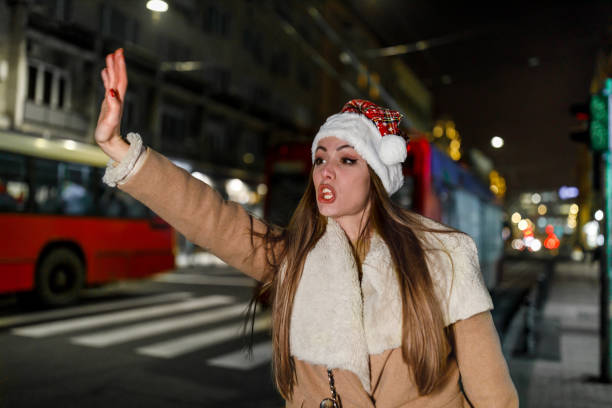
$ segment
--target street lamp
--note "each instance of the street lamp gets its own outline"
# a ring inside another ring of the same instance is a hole
[[[504,145],[504,141],[501,137],[497,136],[494,136],[491,140],[491,145],[495,148],[500,148]]]
[[[168,9],[168,3],[162,0],[149,0],[146,5],[147,9],[157,12],[166,12]]]

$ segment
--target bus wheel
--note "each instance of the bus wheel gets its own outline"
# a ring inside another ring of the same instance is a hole
[[[68,304],[74,302],[78,297],[81,289],[84,283],[84,267],[79,257],[71,250],[64,248],[60,248],[54,250],[47,254],[40,264],[37,271],[35,291],[39,300],[46,305],[56,306]]]

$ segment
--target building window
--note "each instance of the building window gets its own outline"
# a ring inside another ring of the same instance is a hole
[[[123,116],[122,119],[123,124],[123,128],[131,129],[135,128],[136,119],[135,114],[135,106],[134,101],[130,98],[126,98],[124,102]]]
[[[270,59],[270,73],[276,76],[287,77],[289,73],[290,69],[290,57],[287,51],[281,50],[283,51],[278,51],[273,54]]]
[[[28,67],[28,82],[27,99],[31,101],[35,101],[36,99],[36,95],[37,79],[38,71],[37,67],[30,65]]]
[[[62,76],[60,76],[59,79],[58,100],[57,104],[58,108],[63,108],[65,103],[65,99],[66,79]]]
[[[293,23],[293,19],[291,14],[290,7],[291,7],[286,1],[282,0],[277,0],[275,1],[274,2],[274,8],[277,14],[282,18],[289,23]]]
[[[106,5],[102,5],[101,14],[101,31],[104,36],[113,37],[125,41],[136,43],[138,42],[139,34],[139,23],[135,19],[130,18],[120,11],[113,7]]]
[[[213,6],[209,6],[204,10],[202,22],[202,27],[204,32],[225,37],[227,37],[230,31],[231,18],[231,14],[228,12],[224,12],[220,11],[217,7]]]
[[[269,89],[263,86],[258,85],[254,85],[251,89],[251,100],[254,104],[258,104],[260,106],[269,103],[271,98],[271,93]]]
[[[181,140],[185,135],[186,124],[185,123],[185,118],[181,115],[174,112],[164,112],[162,115],[161,125],[163,138],[167,140]]]
[[[309,90],[311,87],[312,80],[311,76],[311,72],[306,68],[304,64],[300,64],[297,71],[297,80],[301,88],[305,90]]]
[[[229,70],[225,68],[219,67],[213,67],[204,71],[204,77],[212,91],[218,93],[225,93],[228,91],[231,78],[231,74]]]
[[[187,145],[189,123],[187,111],[179,107],[170,105],[165,105],[160,108],[161,114],[160,128],[161,132],[162,150],[166,152],[178,152],[182,154],[190,151]]]
[[[32,10],[46,15],[54,19],[62,21],[69,22],[71,18],[72,10],[72,0],[34,0],[32,6]]]
[[[64,21],[70,21],[71,16],[72,4],[72,0],[54,0],[49,2],[49,5],[51,13],[56,19]]]
[[[53,82],[53,75],[52,71],[48,69],[44,69],[43,74],[43,94],[42,103],[45,105],[51,105],[51,94]]]
[[[243,32],[243,45],[245,49],[249,52],[255,61],[259,63],[263,63],[263,56],[262,37],[260,33],[254,32],[247,28]]]
[[[40,62],[32,61],[28,66],[27,100],[53,108],[60,109],[69,108],[69,96],[70,82],[66,71],[48,64]]]
[[[214,163],[227,165],[234,162],[235,151],[232,145],[233,140],[228,130],[228,125],[225,117],[220,115],[216,115],[209,115],[203,125],[203,133],[205,138],[207,159]]]
[[[192,51],[190,47],[172,39],[162,34],[158,35],[157,46],[158,54],[167,61],[175,62],[184,61],[190,61],[192,58]]]

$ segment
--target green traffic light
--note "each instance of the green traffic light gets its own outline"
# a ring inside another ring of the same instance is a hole
[[[590,103],[591,120],[590,125],[590,136],[592,149],[598,151],[608,151],[608,137],[609,139],[608,130],[608,96],[601,92],[591,96]]]

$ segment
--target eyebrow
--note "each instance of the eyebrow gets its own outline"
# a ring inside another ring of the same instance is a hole
[[[336,149],[338,151],[344,148],[352,148],[354,147],[348,144],[346,144],[341,146]],[[315,151],[318,151],[320,149],[326,152],[327,150],[326,148],[322,146],[318,146]]]

